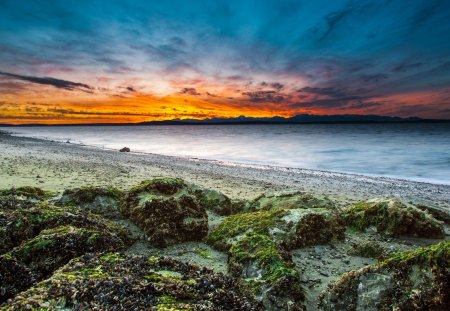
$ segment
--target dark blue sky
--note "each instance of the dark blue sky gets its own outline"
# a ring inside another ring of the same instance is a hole
[[[164,114],[182,117],[231,116],[240,113],[250,115],[288,115],[296,113],[371,113],[406,116],[415,115],[438,118],[450,118],[450,0],[318,1],[101,1],[18,1],[0,0],[0,96],[0,113],[2,117],[49,120],[53,114],[48,107],[64,110],[60,115],[102,112],[112,99],[125,98],[114,111],[126,113],[135,102],[140,102],[135,108],[147,118],[159,118]],[[167,96],[171,96],[165,113],[163,108]],[[176,113],[176,98],[183,98]],[[35,107],[37,111],[25,111]]]

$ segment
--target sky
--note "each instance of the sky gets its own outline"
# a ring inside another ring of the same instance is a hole
[[[371,1],[317,0],[254,0],[192,0],[176,1],[128,0],[124,1],[82,0],[0,0],[0,123],[83,123],[138,122],[152,120],[249,116],[258,117],[282,116],[287,117],[299,114],[372,114],[393,116],[450,119],[450,0],[375,0]]]

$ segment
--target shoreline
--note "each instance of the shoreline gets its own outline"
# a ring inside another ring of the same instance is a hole
[[[215,159],[203,158],[192,156],[162,154],[142,151],[135,151],[131,150],[129,154],[156,156],[166,157],[176,159],[181,159],[186,161],[199,162],[206,162],[217,165],[234,167],[253,168],[263,170],[287,171],[312,174],[316,173],[333,176],[332,175],[352,176],[359,179],[370,178],[374,178],[391,182],[411,182],[442,186],[450,186],[450,181],[439,180],[435,180],[427,178],[409,178],[405,176],[395,175],[381,175],[366,173],[334,171],[306,168],[285,166],[273,164],[254,163]],[[82,147],[92,148],[100,150],[117,152],[118,150],[114,148],[107,147],[100,145],[92,145],[81,142],[71,142],[70,137],[66,143],[63,139],[57,140],[45,137],[41,137],[27,136],[5,131],[0,131],[0,134],[23,138],[27,138],[57,143],[76,145]]]
[[[239,164],[217,160],[204,159],[135,152],[123,153],[110,149],[85,145],[3,134],[0,138],[0,146],[4,152],[0,158],[2,162],[0,188],[7,188],[12,186],[33,185],[53,191],[93,184],[104,185],[108,183],[123,188],[134,185],[143,180],[160,176],[181,177],[203,186],[219,190],[233,198],[251,199],[265,192],[296,190],[326,195],[342,204],[346,204],[378,197],[386,198],[391,197],[422,204],[430,204],[446,210],[450,212],[450,185],[420,182],[401,179],[315,170],[252,164]]]

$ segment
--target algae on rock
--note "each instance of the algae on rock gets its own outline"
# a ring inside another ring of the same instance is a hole
[[[93,213],[102,215],[109,218],[116,218],[120,216],[119,208],[122,191],[112,187],[95,187],[91,186],[89,187],[84,187],[72,189],[66,189],[63,193],[61,197],[56,203],[56,205],[65,206],[75,206]]]
[[[207,235],[208,229],[208,217],[205,207],[200,204],[196,196],[192,194],[189,185],[182,180],[174,178],[160,178],[144,182],[133,188],[125,195],[121,205],[121,209],[122,213],[141,228],[146,234],[149,242],[158,247],[164,247],[182,242],[202,240]]]
[[[397,253],[392,255],[387,259],[374,265],[344,274],[340,279],[321,294],[321,309],[326,310],[343,310],[347,311],[362,310],[450,310],[450,242],[447,241],[413,251]]]
[[[168,258],[159,258],[106,253],[102,255],[94,254],[87,254],[79,258],[74,259],[65,266],[54,273],[52,277],[19,294],[7,305],[3,305],[0,310],[14,310],[28,308],[38,309],[42,308],[65,309],[94,309],[103,310],[116,308],[122,310],[137,309],[170,310],[262,310],[261,305],[246,293],[245,289],[239,282],[220,273],[216,274],[211,270],[184,263]]]
[[[240,240],[229,249],[228,256],[229,271],[232,276],[243,279],[253,290],[254,294],[263,302],[266,310],[302,310],[302,302],[304,298],[303,290],[300,285],[300,276],[291,260],[291,254],[279,247],[272,239],[265,235],[258,234],[254,234]]]
[[[336,208],[335,204],[331,200],[325,196],[318,197],[311,194],[298,191],[293,191],[295,192],[275,193],[263,194],[251,201],[245,208],[250,211],[260,210],[283,209],[311,209],[316,208],[329,209],[331,210]]]
[[[434,238],[442,238],[444,234],[443,224],[437,220],[430,214],[411,205],[407,205],[395,200],[370,200],[372,201],[361,202],[349,208],[344,211],[347,224],[355,229],[363,231],[370,227],[375,227],[377,232],[386,233],[395,236],[407,235],[412,236]]]

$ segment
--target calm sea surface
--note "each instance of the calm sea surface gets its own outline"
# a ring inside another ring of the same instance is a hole
[[[116,149],[128,146],[133,151],[170,155],[184,156],[249,164],[259,164],[363,174],[394,177],[438,183],[450,184],[450,124],[350,124],[330,125],[307,124],[305,125],[222,125],[182,126],[81,126],[75,127],[17,127],[12,129],[17,135],[50,139]]]

